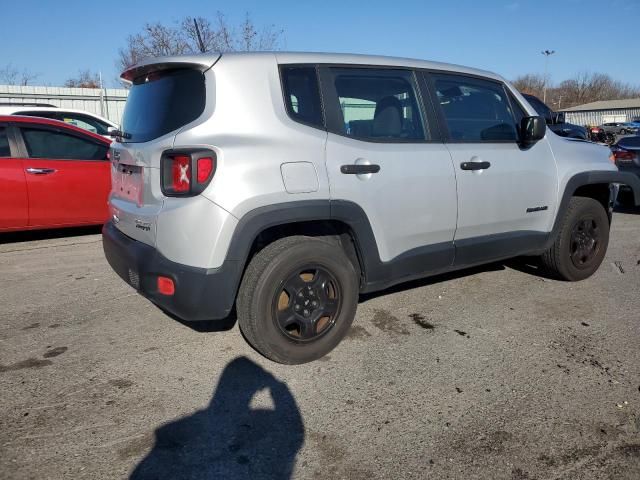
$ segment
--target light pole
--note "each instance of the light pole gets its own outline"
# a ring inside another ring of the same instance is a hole
[[[556,50],[546,50],[541,52],[545,57],[545,72],[544,77],[543,98],[543,102],[546,103],[547,80],[548,70],[548,65],[549,57],[557,52],[554,51]]]

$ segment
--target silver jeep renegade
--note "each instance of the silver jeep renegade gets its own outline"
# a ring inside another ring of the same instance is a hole
[[[103,228],[104,251],[111,266],[123,279],[161,308],[186,321],[224,319],[235,309],[242,333],[255,348],[273,361],[295,364],[321,358],[341,341],[352,324],[360,293],[378,291],[400,282],[521,255],[540,255],[542,264],[560,279],[575,281],[589,277],[600,266],[607,248],[612,205],[619,183],[628,185],[640,205],[640,180],[631,174],[619,172],[609,160],[609,149],[588,142],[564,139],[546,130],[545,121],[510,84],[498,75],[465,67],[409,59],[335,54],[275,53],[226,54],[168,57],[145,61],[125,71],[121,77],[132,84],[117,142],[112,149],[111,221]]]

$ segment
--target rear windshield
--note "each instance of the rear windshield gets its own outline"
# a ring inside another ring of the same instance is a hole
[[[203,72],[191,69],[177,69],[152,73],[138,78],[134,81],[127,99],[122,121],[122,130],[131,136],[124,142],[144,142],[152,140],[173,131],[198,118],[204,110],[205,104],[205,81]]]

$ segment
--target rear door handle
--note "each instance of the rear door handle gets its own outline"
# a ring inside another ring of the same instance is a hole
[[[45,175],[55,173],[57,170],[49,168],[36,168],[30,167],[25,169],[25,171],[30,174],[35,175]]]
[[[346,165],[342,165],[340,168],[341,173],[346,174],[357,174],[355,175],[365,174],[378,173],[380,170],[380,166],[375,164],[350,164]]]
[[[479,162],[462,162],[459,167],[463,170],[482,170],[487,169],[491,166],[490,162],[486,161],[483,161]]]

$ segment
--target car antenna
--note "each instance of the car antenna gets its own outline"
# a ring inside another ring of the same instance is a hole
[[[194,16],[193,20],[197,36],[199,47],[201,53],[205,53],[206,52],[202,39],[199,26],[195,17]]]

